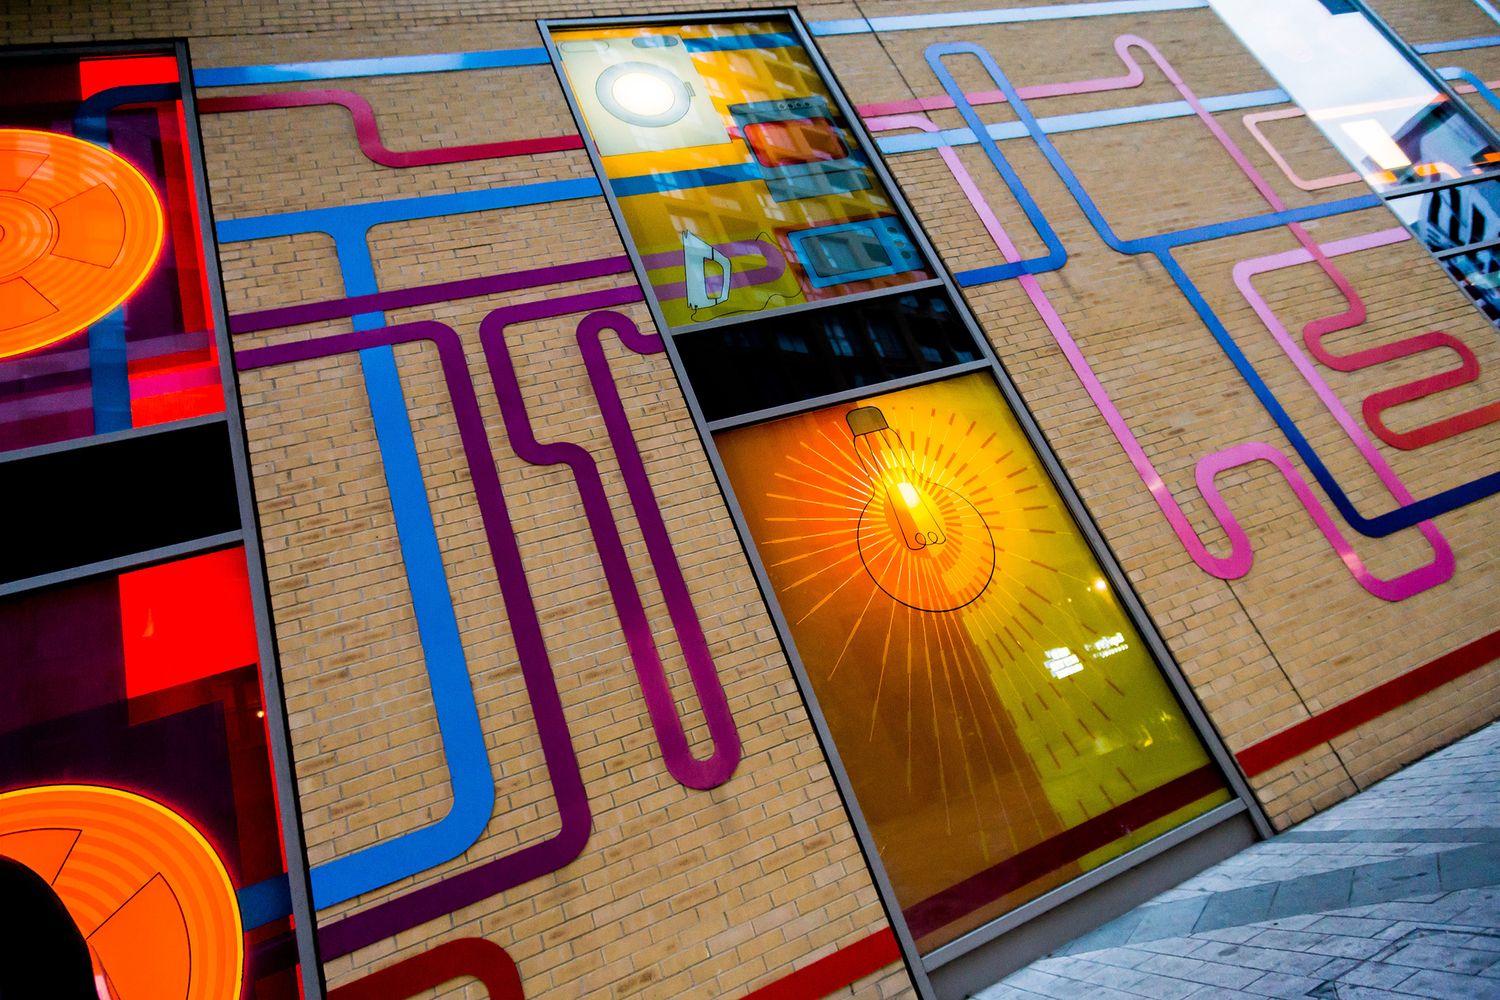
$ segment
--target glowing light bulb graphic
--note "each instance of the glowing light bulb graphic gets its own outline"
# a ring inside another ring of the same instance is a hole
[[[917,477],[911,455],[902,444],[899,435],[891,430],[881,410],[875,407],[860,407],[850,411],[846,418],[854,435],[856,456],[871,479],[883,485],[892,511],[901,527],[901,538],[908,548],[918,550],[947,541],[940,519],[929,498],[913,482]]]
[[[867,479],[870,496],[859,521],[858,544],[863,565],[876,584],[890,596],[912,608],[928,611],[952,611],[974,600],[987,587],[995,568],[995,549],[988,527],[976,508],[966,498],[936,481],[877,406],[860,406],[846,413],[856,460]]]

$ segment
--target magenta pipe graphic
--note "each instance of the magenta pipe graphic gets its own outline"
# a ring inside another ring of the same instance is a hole
[[[600,341],[600,332],[612,328],[627,348],[641,355],[662,352],[661,339],[641,334],[623,315],[608,311],[589,316],[579,325],[579,345],[676,631],[714,743],[714,754],[705,761],[692,757],[628,564],[593,457],[574,444],[541,445],[531,430],[504,338],[506,326],[521,322],[613,307],[641,301],[640,289],[630,286],[503,307],[486,316],[481,340],[492,363],[505,426],[522,458],[569,466],[578,481],[589,523],[611,572],[608,581],[665,761],[676,778],[689,787],[712,787],[728,779],[741,757],[740,740]],[[338,957],[558,869],[578,856],[589,834],[589,807],[519,554],[461,344],[451,329],[436,322],[415,324],[236,352],[241,368],[255,368],[389,344],[426,340],[436,344],[500,581],[564,827],[552,838],[365,909],[318,929],[325,958]],[[393,308],[620,272],[629,266],[622,257],[598,260],[236,316],[233,329],[246,332],[358,314],[374,307]]]
[[[542,443],[537,439],[518,384],[506,337],[507,327],[528,320],[560,314],[550,302],[508,306],[491,312],[480,324],[480,337],[512,447],[522,459],[536,465],[567,465],[575,479],[664,761],[676,780],[689,787],[710,789],[729,779],[741,757],[741,743],[710,653],[636,445],[598,340],[600,329],[614,329],[628,348],[642,354],[663,351],[660,339],[643,337],[626,317],[612,311],[588,316],[578,328],[578,342],[639,522],[714,745],[713,754],[704,761],[694,757],[637,589],[596,463],[586,449],[569,442]],[[624,289],[631,294],[624,301],[639,301],[637,289]]]
[[[199,111],[207,113],[241,112],[315,106],[337,106],[345,108],[351,114],[359,147],[367,159],[379,165],[398,169],[584,148],[581,138],[577,134],[411,151],[392,151],[384,145],[372,107],[362,96],[349,90],[327,89],[224,97],[210,97],[199,100]]]
[[[435,322],[423,322],[235,352],[240,369],[260,368],[403,343],[427,341],[437,348],[471,478],[538,731],[562,826],[551,837],[441,881],[360,911],[318,929],[324,959],[336,958],[566,865],[582,853],[591,829],[591,815],[584,786],[516,539],[459,339],[453,329]]]
[[[1350,572],[1366,590],[1386,600],[1402,600],[1450,578],[1454,567],[1451,549],[1430,523],[1420,526],[1435,552],[1432,563],[1387,582],[1374,576],[1366,568],[1299,471],[1283,453],[1264,442],[1249,442],[1202,458],[1195,478],[1208,504],[1230,541],[1230,555],[1219,557],[1209,552],[1103,385],[1035,276],[1023,275],[1017,279],[1186,550],[1200,567],[1220,578],[1233,579],[1247,574],[1254,560],[1248,536],[1216,487],[1215,478],[1219,472],[1255,461],[1268,461],[1277,467]],[[1115,40],[1116,51],[1133,72],[1124,79],[1134,80],[1144,70],[1128,51],[1134,45],[1148,53],[1187,100],[1253,180],[1257,178],[1252,167],[1151,44],[1127,34]],[[1021,257],[955,151],[944,145],[939,151],[994,242],[1008,263]],[[909,126],[936,133],[941,129],[923,116],[903,115],[867,120],[874,132]],[[1411,498],[1371,445],[1366,458],[1373,454],[1377,473],[1385,472],[1401,491],[1396,498],[1406,503]],[[1055,93],[1068,93],[1069,84],[1052,85]],[[1075,86],[1094,89],[1099,81],[1085,81]]]
[[[1412,495],[1321,376],[1253,284],[1254,277],[1265,272],[1313,261],[1313,255],[1304,249],[1243,261],[1234,268],[1234,282],[1275,339],[1349,437],[1396,500],[1404,505],[1413,501]],[[1430,564],[1389,581],[1370,578],[1372,582],[1361,581],[1371,592],[1388,600],[1400,600],[1452,578],[1454,559],[1451,547],[1431,522],[1424,522],[1418,527],[1433,549],[1434,559]],[[1330,244],[1326,254],[1333,256],[1399,243],[1407,238],[1407,232],[1400,227]],[[1210,482],[1218,470],[1207,470],[1199,463],[1200,485],[1206,476]],[[1358,559],[1352,552],[1340,553],[1353,570]]]

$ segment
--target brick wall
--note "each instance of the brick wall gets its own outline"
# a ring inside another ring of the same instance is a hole
[[[632,285],[619,275],[388,311],[388,323],[436,319],[459,333],[594,817],[586,850],[560,870],[327,963],[333,987],[449,940],[480,935],[500,943],[518,964],[527,996],[739,996],[885,927],[885,919],[788,667],[663,354],[638,355],[606,336],[607,358],[745,747],[734,778],[709,792],[683,788],[664,768],[577,486],[567,466],[531,464],[517,455],[476,330],[489,311],[521,301]],[[1435,520],[1456,561],[1452,578],[1396,603],[1359,586],[1276,467],[1262,460],[1222,473],[1217,482],[1254,548],[1254,568],[1236,580],[1211,576],[1188,555],[1026,293],[1010,281],[968,289],[966,296],[1229,748],[1237,752],[1493,631],[1497,502],[1484,499]],[[348,355],[246,373],[241,377],[310,857],[314,865],[426,826],[446,814],[454,798],[359,360]],[[1194,482],[1202,456],[1253,441],[1292,455],[1288,442],[1157,261],[1110,251],[1032,143],[1012,139],[1001,146],[1069,250],[1068,266],[1038,281],[1209,554],[1227,555],[1230,542]],[[322,924],[555,836],[561,823],[443,373],[431,347],[411,344],[395,354],[497,794],[495,813],[477,843],[461,856],[319,913]],[[640,12],[631,4],[304,2],[240,5],[181,0],[144,7],[39,2],[0,13],[6,40],[29,42],[187,35],[199,67],[537,46],[533,17]],[[1148,39],[1199,96],[1238,94],[1276,86],[1209,9],[827,37],[821,46],[855,104],[940,94],[923,50],[939,40],[982,44],[1020,85],[1120,76],[1119,35]],[[347,110],[326,105],[202,117],[214,209],[220,220],[593,176],[582,150],[398,169],[373,164],[358,149]],[[1128,238],[1265,213],[1266,201],[1199,120],[1180,117],[1059,134],[1054,140],[1117,233]],[[517,324],[507,332],[520,395],[539,441],[577,444],[594,462],[695,752],[713,750],[575,334],[574,315]],[[399,289],[622,254],[604,201],[590,198],[376,225],[367,240],[379,289]],[[547,65],[205,90],[204,96],[343,88],[371,103],[386,147],[407,150],[572,134],[567,105]],[[1297,821],[1492,718],[1500,673],[1485,666],[1255,777],[1255,791],[1278,827]],[[1370,317],[1327,341],[1340,354],[1438,328],[1467,343],[1481,366],[1478,380],[1391,411],[1391,426],[1406,430],[1494,401],[1500,358],[1495,332],[1420,250],[1407,241],[1338,257]],[[1233,283],[1235,263],[1298,248],[1284,229],[1198,243],[1177,253],[1185,271],[1365,515],[1397,503]],[[346,293],[332,239],[315,233],[224,244],[221,256],[231,314],[340,298]],[[932,150],[891,156],[891,167],[952,271],[999,263],[1000,254],[942,158]],[[1413,451],[1373,446],[1416,498],[1455,487],[1500,465],[1500,429],[1492,424]],[[1374,7],[1415,44],[1500,32],[1468,0],[1377,0]],[[1308,321],[1343,310],[1343,298],[1314,265],[1263,273],[1254,284],[1293,338]],[[1358,405],[1367,395],[1451,368],[1452,352],[1434,351],[1353,372],[1317,371],[1367,436]],[[1309,490],[1376,578],[1394,578],[1434,559],[1416,528],[1376,540],[1347,528],[1315,484]],[[1255,107],[1214,116],[1278,196],[1293,208],[1364,194],[1362,184],[1302,191],[1255,141],[1243,119]],[[1137,87],[1032,101],[1047,116],[1178,101],[1181,94],[1138,49],[1145,74]],[[1305,118],[1261,126],[1298,175],[1311,179],[1348,169]],[[957,151],[1001,224],[1028,257],[1043,246],[980,148]],[[803,7],[807,20],[969,10],[973,3],[870,2]],[[1380,207],[1307,224],[1323,243],[1393,228],[1395,218]],[[246,349],[350,330],[345,319],[242,336]],[[1500,80],[1500,48],[1480,48],[1431,57]],[[895,965],[847,990],[871,998],[910,990]],[[994,89],[972,58],[947,60],[967,91]],[[461,981],[429,996],[483,995]],[[961,127],[957,111],[930,113],[938,127]],[[639,304],[621,308],[645,332],[651,321]],[[982,107],[985,121],[1013,120],[1010,108]],[[697,9],[686,0],[652,10]]]

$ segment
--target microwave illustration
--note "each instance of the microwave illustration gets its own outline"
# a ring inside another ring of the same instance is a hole
[[[784,237],[793,257],[802,267],[806,280],[813,288],[820,289],[834,285],[914,271],[923,267],[923,262],[905,226],[895,217],[887,216],[786,232]]]

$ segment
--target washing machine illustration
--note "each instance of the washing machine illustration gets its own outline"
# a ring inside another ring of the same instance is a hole
[[[629,37],[567,40],[557,43],[562,62],[601,156],[650,151],[661,151],[731,142],[725,119],[713,106],[706,86],[681,38],[673,34]]]

